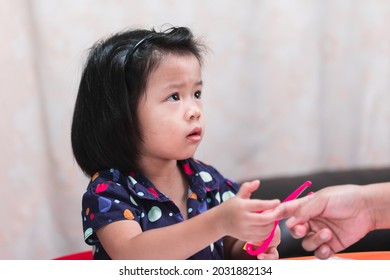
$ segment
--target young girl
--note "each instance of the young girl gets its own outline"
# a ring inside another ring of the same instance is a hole
[[[271,210],[281,202],[250,199],[250,194],[258,188],[260,181],[246,182],[239,188],[237,184],[225,178],[215,168],[192,158],[204,134],[204,118],[202,110],[202,83],[201,68],[203,47],[188,28],[179,27],[160,32],[153,30],[137,30],[121,32],[98,42],[92,47],[82,75],[74,111],[71,135],[74,157],[81,168],[91,179],[82,201],[82,214],[85,242],[94,246],[94,259],[219,259],[246,258],[250,257],[243,249],[246,240],[257,245],[269,235],[280,212]],[[280,241],[280,233],[278,230],[271,246],[257,257],[261,259],[278,259],[276,247]],[[256,213],[259,209],[268,211]]]

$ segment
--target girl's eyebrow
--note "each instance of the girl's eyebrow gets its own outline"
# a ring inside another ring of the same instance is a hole
[[[174,82],[169,84],[164,88],[167,90],[171,89],[180,88],[186,85],[184,84],[186,83],[180,82]],[[203,80],[199,80],[199,81],[195,83],[195,86],[203,86]]]

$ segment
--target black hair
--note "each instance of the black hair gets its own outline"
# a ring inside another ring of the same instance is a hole
[[[138,170],[139,149],[142,139],[137,112],[139,100],[145,92],[148,77],[151,72],[157,68],[163,56],[170,53],[179,54],[193,54],[202,65],[202,53],[204,46],[193,35],[190,29],[183,27],[172,27],[162,32],[157,32],[153,30],[140,29],[123,31],[110,36],[95,43],[90,50],[81,78],[74,110],[71,131],[71,138],[73,153],[78,164],[84,173],[89,176],[93,176],[96,172],[110,168],[116,168],[125,173]]]

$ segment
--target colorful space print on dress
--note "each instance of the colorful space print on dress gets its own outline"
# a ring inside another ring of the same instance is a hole
[[[82,214],[85,243],[94,246],[94,259],[110,259],[97,238],[96,231],[107,224],[123,220],[132,220],[138,223],[143,231],[175,224],[184,221],[179,209],[170,198],[162,193],[145,177],[141,173],[132,172],[128,174],[124,174],[115,169],[101,171],[93,176],[82,199]],[[238,192],[238,185],[234,182],[225,178],[213,167],[191,158],[183,161],[178,162],[187,178],[189,185],[187,203],[187,215],[189,219],[206,211],[233,197]],[[206,248],[193,255],[188,259],[223,259],[223,241],[220,239]]]

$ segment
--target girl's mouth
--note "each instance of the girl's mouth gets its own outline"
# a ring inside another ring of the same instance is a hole
[[[192,141],[197,142],[201,140],[202,133],[202,129],[200,127],[196,127],[196,128],[192,130],[190,134],[187,135],[187,139],[188,139]]]

